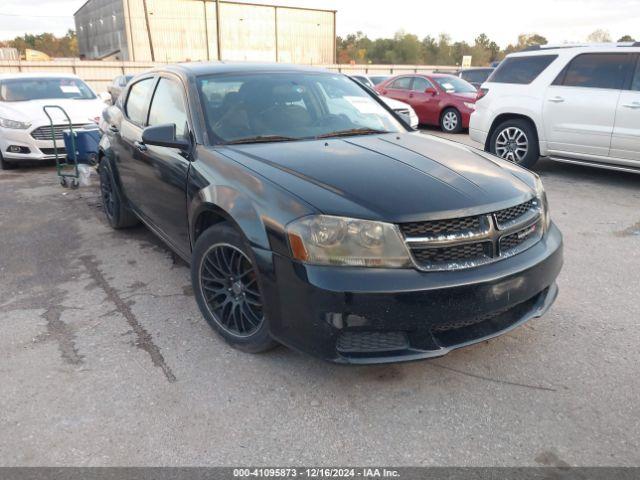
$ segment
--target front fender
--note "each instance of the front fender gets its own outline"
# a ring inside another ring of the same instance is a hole
[[[289,249],[285,231],[286,225],[294,219],[317,212],[310,206],[256,173],[242,167],[233,161],[218,158],[214,161],[197,161],[193,163],[190,170],[187,201],[191,239],[195,243],[197,222],[201,214],[206,211],[215,213],[231,223],[241,231],[252,246],[282,254],[288,254]]]

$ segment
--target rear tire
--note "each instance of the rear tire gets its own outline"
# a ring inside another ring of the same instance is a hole
[[[115,229],[119,229],[131,227],[137,225],[140,221],[131,210],[125,205],[122,194],[115,180],[112,169],[108,161],[102,161],[99,167],[101,195],[104,212],[111,227]]]
[[[241,233],[226,223],[218,223],[208,229],[199,236],[194,247],[191,268],[192,285],[199,308],[206,321],[232,347],[248,353],[261,353],[274,348],[278,344],[270,337],[268,320],[265,314],[260,274],[255,266],[255,259],[251,250]]]
[[[440,127],[443,132],[448,133],[458,133],[462,131],[462,118],[460,112],[455,108],[450,107],[444,110],[441,115],[440,120]]]
[[[499,125],[492,133],[489,143],[489,149],[490,153],[529,169],[533,168],[539,157],[539,147],[537,133],[532,124],[528,120],[516,118],[507,120]]]

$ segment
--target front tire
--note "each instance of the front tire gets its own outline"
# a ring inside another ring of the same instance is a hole
[[[227,223],[220,223],[211,227],[201,234],[194,247],[191,268],[192,285],[200,311],[211,327],[219,333],[228,344],[235,348],[248,353],[261,353],[273,348],[278,344],[270,337],[268,320],[265,314],[261,283],[255,260],[250,248],[242,235]]]
[[[0,170],[8,170],[14,168],[14,165],[6,161],[3,157],[1,153],[0,154]]]
[[[441,130],[447,133],[459,133],[462,129],[462,117],[459,111],[455,108],[447,108],[442,112],[440,120],[440,126]]]
[[[104,160],[99,166],[100,184],[103,209],[111,228],[120,229],[131,227],[138,224],[139,220],[131,210],[125,205],[122,194],[116,182],[111,166],[108,161]]]
[[[539,146],[535,129],[528,120],[520,119],[511,119],[500,124],[492,133],[489,144],[489,149],[490,153],[529,169],[533,168],[539,157]]]

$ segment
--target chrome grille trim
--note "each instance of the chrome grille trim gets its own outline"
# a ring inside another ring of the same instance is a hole
[[[32,137],[37,140],[43,140],[50,141],[52,140],[51,133],[51,126],[42,126],[35,129],[30,133]],[[63,140],[63,131],[69,129],[69,124],[64,124],[62,125],[54,125],[54,132],[56,140]],[[74,130],[81,128],[87,124],[76,124],[72,126]]]
[[[543,237],[542,208],[537,198],[509,208],[476,216],[481,230],[467,229],[444,235],[418,236],[407,235],[407,232],[430,231],[429,222],[424,222],[425,228],[416,227],[417,223],[400,225],[415,268],[424,271],[444,271],[471,268],[495,262],[522,252],[536,244]],[[454,260],[428,264],[419,260],[422,258],[443,258],[441,252],[451,248],[451,256]],[[485,245],[485,254],[466,259],[459,259],[460,247],[467,245],[462,251],[474,254],[480,251],[479,244]],[[428,254],[424,250],[435,250]]]

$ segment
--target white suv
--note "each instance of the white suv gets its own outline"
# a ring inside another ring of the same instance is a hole
[[[475,109],[470,122],[470,137],[484,145],[485,150],[531,169],[541,155],[558,161],[640,173],[640,42],[622,44],[544,47],[509,55],[479,90]]]

